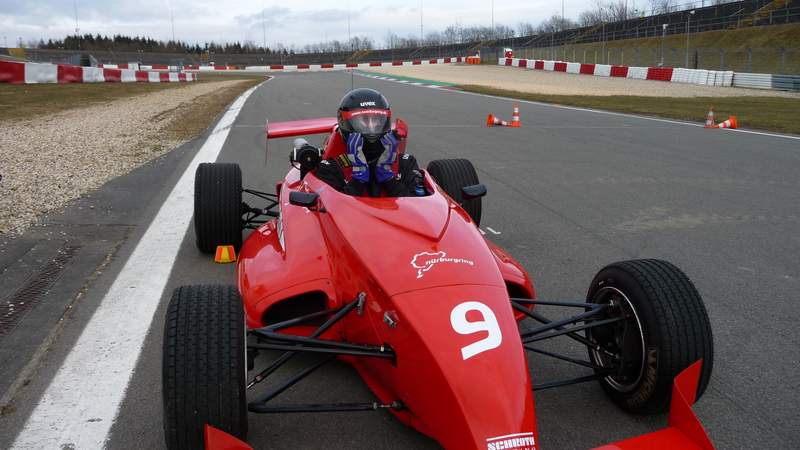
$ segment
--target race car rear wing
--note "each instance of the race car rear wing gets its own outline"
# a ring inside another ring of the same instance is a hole
[[[691,406],[695,401],[702,365],[702,360],[698,360],[680,373],[674,379],[668,423],[668,427],[660,430],[602,446],[594,450],[665,450],[670,449],[713,450],[714,447],[699,420],[692,410]]]
[[[267,139],[274,138],[279,138],[290,137],[313,134],[330,133],[337,123],[337,117],[326,117],[320,118],[291,121],[275,122],[274,123],[266,122],[266,135]]]
[[[290,137],[314,134],[330,133],[337,124],[337,117],[325,117],[320,118],[278,122],[271,123],[267,120],[265,126],[266,137],[265,142],[265,167],[267,163],[269,152],[269,139]]]

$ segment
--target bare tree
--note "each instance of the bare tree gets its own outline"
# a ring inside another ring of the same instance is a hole
[[[555,14],[543,22],[536,28],[537,32],[543,34],[557,32],[578,27],[577,23],[569,19],[564,18],[559,14]]]
[[[654,15],[659,14],[664,14],[676,11],[677,7],[676,4],[676,0],[650,0],[649,2],[652,9],[652,12]]]
[[[529,36],[534,35],[536,31],[536,27],[532,23],[528,22],[521,22],[517,24],[518,36]]]
[[[623,21],[629,18],[627,6],[627,2],[624,0],[618,0],[614,1],[609,1],[606,5],[606,9],[608,14],[606,19],[610,22]]]

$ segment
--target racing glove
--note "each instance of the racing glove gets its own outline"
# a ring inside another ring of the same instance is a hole
[[[376,165],[376,179],[378,183],[383,183],[395,177],[393,166],[397,156],[398,141],[393,132],[389,132],[381,138],[381,143],[384,147],[384,151],[379,158]]]
[[[365,184],[369,183],[369,168],[363,150],[364,138],[358,133],[350,133],[347,137],[347,147],[348,157],[352,166],[352,180],[357,180]]]

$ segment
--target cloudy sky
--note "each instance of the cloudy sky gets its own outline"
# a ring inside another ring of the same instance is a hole
[[[376,0],[310,0],[306,1],[244,0],[77,0],[78,25],[82,33],[144,35],[168,41],[172,34],[170,15],[172,11],[176,39],[190,42],[251,40],[259,44],[263,41],[261,12],[263,8],[268,46],[277,43],[301,45],[331,39],[346,40],[348,9],[350,13],[352,34],[372,37],[381,46],[388,31],[404,36],[412,33],[418,36],[420,21],[420,1]],[[74,0],[0,0],[0,45],[14,46],[20,36],[24,41],[62,37],[75,31]],[[491,20],[492,0],[423,0],[423,24],[425,32],[440,29],[457,21],[463,25],[489,25]],[[495,23],[516,27],[520,21],[539,22],[560,11],[561,2],[540,0],[494,0]],[[566,0],[565,16],[573,18],[595,2],[588,0]]]

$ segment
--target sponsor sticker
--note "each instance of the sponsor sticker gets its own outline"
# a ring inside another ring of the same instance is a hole
[[[455,258],[447,257],[447,254],[443,251],[439,251],[437,252],[423,252],[415,254],[412,259],[411,262],[412,267],[417,270],[417,279],[422,278],[424,274],[433,268],[435,264],[443,263],[456,264],[463,264],[471,266],[475,265],[474,261],[461,258]]]
[[[489,438],[486,439],[487,446],[487,450],[536,450],[533,432],[525,432]]]

